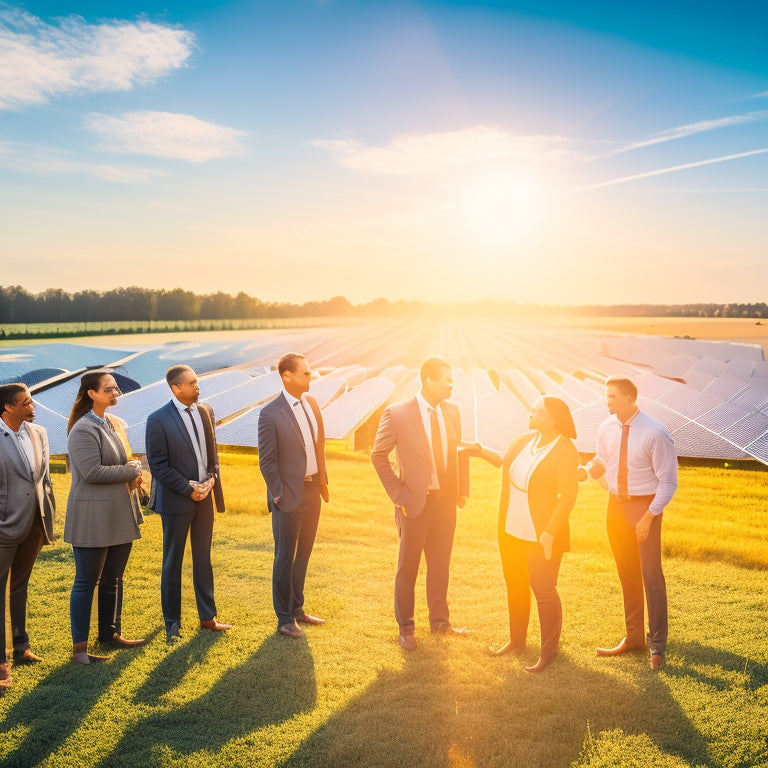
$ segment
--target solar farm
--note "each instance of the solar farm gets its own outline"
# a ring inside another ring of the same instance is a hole
[[[257,448],[257,421],[262,407],[280,392],[281,383],[275,367],[282,352],[299,351],[306,354],[317,376],[310,389],[322,408],[328,437],[363,448],[370,443],[382,407],[418,391],[418,366],[425,357],[440,353],[455,367],[453,400],[461,408],[464,437],[503,452],[514,436],[527,428],[529,407],[540,394],[558,395],[570,405],[578,431],[577,447],[585,453],[594,450],[597,427],[607,414],[603,400],[604,380],[611,375],[627,375],[638,384],[640,407],[663,423],[673,433],[679,456],[722,460],[755,459],[768,465],[768,365],[759,344],[548,329],[524,322],[450,321],[392,321],[384,323],[236,334],[224,340],[178,340],[154,343],[150,335],[137,344],[92,346],[62,343],[7,347],[0,349],[0,383],[23,381],[31,388],[36,404],[36,421],[47,429],[53,454],[66,454],[66,422],[83,370],[95,367],[111,368],[124,394],[112,412],[126,420],[133,451],[143,454],[145,417],[171,397],[163,375],[172,364],[189,363],[200,376],[201,399],[214,407],[219,444]]]

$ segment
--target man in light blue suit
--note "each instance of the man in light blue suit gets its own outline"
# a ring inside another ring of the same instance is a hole
[[[161,575],[161,599],[168,643],[180,638],[181,616],[181,573],[186,539],[190,536],[193,564],[193,583],[201,628],[217,631],[229,630],[231,625],[217,622],[212,564],[210,557],[215,506],[217,511],[224,512],[224,500],[220,479],[214,415],[211,407],[198,401],[200,391],[196,374],[188,365],[176,365],[167,370],[166,379],[173,395],[171,402],[149,415],[146,425],[146,454],[152,477],[151,507],[161,515],[163,531],[163,559]]]

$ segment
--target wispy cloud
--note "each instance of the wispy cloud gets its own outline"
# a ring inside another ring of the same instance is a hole
[[[691,136],[697,134],[714,130],[768,119],[768,110],[762,110],[723,118],[699,122],[673,128],[656,134],[644,140],[630,144],[613,151],[610,155],[619,154],[637,149]]]
[[[51,25],[19,9],[0,5],[0,109],[13,110],[44,103],[57,96],[110,91],[126,91],[140,84],[152,82],[185,64],[194,48],[195,35],[181,28],[162,25],[143,20],[133,22],[118,20],[93,25],[76,16],[70,16]]]
[[[121,183],[141,183],[163,174],[158,170],[133,166],[130,167],[72,160],[64,153],[47,148],[7,142],[0,142],[0,165],[17,172],[40,174],[84,174],[107,181]]]
[[[315,140],[312,145],[331,152],[341,166],[361,173],[375,175],[425,175],[466,166],[504,160],[520,160],[537,162],[576,158],[578,154],[573,147],[570,139],[558,136],[535,135],[519,136],[496,127],[476,126],[460,130],[437,133],[395,135],[385,146],[367,146],[355,140]]]
[[[116,116],[94,113],[85,118],[85,127],[102,139],[99,149],[122,154],[137,154],[199,162],[220,158],[247,155],[248,151],[243,143],[247,134],[242,131],[206,122],[189,115],[150,111],[139,111]]]
[[[763,148],[755,150],[724,156],[709,159],[655,170],[598,183],[578,188],[574,191],[579,192],[617,185],[640,179],[671,173],[692,168],[738,159],[756,155],[768,153],[768,148]]]

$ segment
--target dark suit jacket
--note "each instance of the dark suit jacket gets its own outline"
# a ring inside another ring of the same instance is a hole
[[[577,470],[579,463],[579,454],[572,440],[560,437],[552,449],[536,468],[530,478],[528,490],[528,503],[537,537],[545,531],[553,537],[553,554],[562,554],[570,549],[570,540],[568,518],[575,504],[578,492]],[[536,438],[538,433],[526,433],[514,439],[503,460],[499,526],[503,529],[505,523],[510,493],[509,467],[526,445]]]
[[[263,408],[259,416],[258,433],[259,464],[271,498],[280,500],[278,506],[282,512],[289,514],[298,508],[302,499],[306,466],[306,451],[303,437],[291,407],[282,392]],[[316,452],[321,496],[327,502],[329,498],[325,457],[325,438],[324,425],[318,404],[314,398],[308,395],[304,398],[312,410],[317,423]]]
[[[16,445],[14,436],[6,437],[0,432],[0,541],[3,546],[14,546],[22,542],[28,535],[36,513],[40,514],[45,536],[45,543],[51,543],[54,539],[53,529],[54,525],[55,504],[49,470],[49,448],[46,430],[41,426],[29,423],[28,427],[35,455],[35,466],[31,475]]]
[[[428,438],[425,432],[416,396],[405,401],[392,405],[385,409],[378,428],[371,456],[371,460],[387,493],[397,508],[404,506],[406,517],[415,517],[422,513],[426,500],[427,492],[434,462]],[[448,487],[445,492],[457,504],[459,495],[459,480],[458,447],[461,440],[461,425],[459,408],[453,403],[444,400],[441,406],[447,434],[447,463]],[[396,447],[399,470],[398,472],[388,457]]]
[[[152,477],[152,488],[149,507],[162,514],[180,514],[192,512],[196,502],[191,499],[189,481],[198,477],[198,465],[193,445],[176,405],[171,401],[148,416],[146,427],[145,441],[147,459]],[[197,403],[204,429],[207,452],[207,470],[216,478],[212,493],[216,510],[222,513],[225,509],[223,494],[219,473],[219,460],[214,428],[215,421],[212,409],[206,403]]]

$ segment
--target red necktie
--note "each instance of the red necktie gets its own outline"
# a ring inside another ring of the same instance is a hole
[[[629,495],[628,490],[628,442],[630,425],[625,423],[622,427],[622,434],[620,447],[617,482],[617,491],[619,497],[626,497]]]

